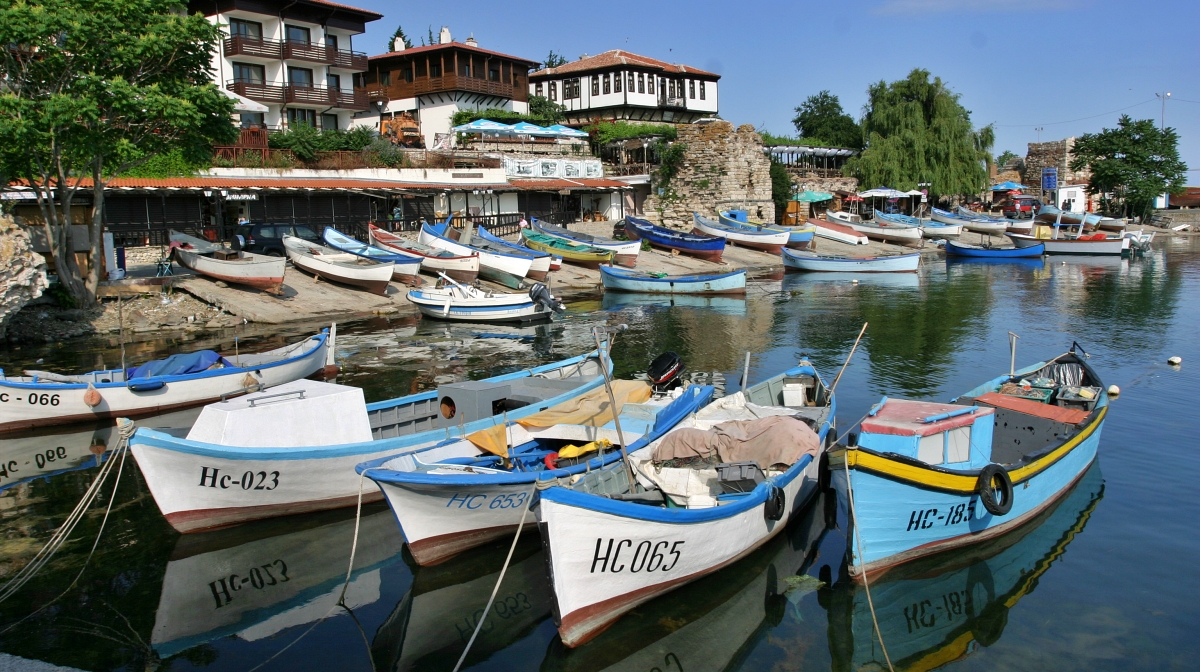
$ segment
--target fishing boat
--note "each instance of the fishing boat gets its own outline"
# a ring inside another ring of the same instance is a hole
[[[1009,233],[1007,235],[1016,247],[1034,247],[1040,245],[1044,246],[1045,254],[1082,255],[1107,255],[1120,256],[1128,254],[1131,244],[1130,239],[1123,237],[1109,237],[1101,233],[1070,237],[1052,238],[1040,238],[1035,236]]]
[[[360,480],[353,467],[362,462],[455,441],[468,434],[537,413],[602,385],[601,366],[595,352],[478,381],[442,384],[437,389],[367,405],[361,388],[305,380],[207,406],[185,438],[139,427],[129,443],[156,504],[174,530],[190,533],[264,518],[351,506],[359,500]],[[379,492],[361,491],[365,502],[381,499]]]
[[[877,215],[874,221],[868,222],[847,223],[851,228],[872,238],[885,241],[911,245],[920,244],[923,234],[921,226],[915,226],[876,211]]]
[[[628,463],[591,471],[573,483],[542,490],[538,517],[547,559],[547,570],[554,592],[555,619],[561,640],[570,648],[586,642],[638,605],[735,562],[779,534],[817,490],[818,464],[830,434],[835,411],[833,397],[811,365],[805,362],[746,390],[718,400],[683,421],[669,434],[630,453]]]
[[[865,245],[869,243],[869,239],[848,225],[834,221],[827,221],[816,219],[809,219],[808,223],[814,227],[815,236],[853,245]]]
[[[523,253],[532,257],[532,261],[526,277],[537,282],[545,281],[553,267],[553,255],[528,248],[513,242],[508,241],[492,233],[485,227],[473,228],[472,240],[481,239],[504,250]],[[460,231],[452,228],[449,233],[453,236]]]
[[[560,312],[564,309],[561,303],[552,297],[545,285],[536,282],[527,293],[496,293],[472,286],[460,284],[445,276],[445,286],[409,290],[407,297],[426,317],[443,320],[482,322],[529,322],[550,320],[554,312]]]
[[[514,533],[525,514],[526,525],[535,525],[539,498],[535,483],[546,481],[541,487],[613,465],[621,460],[621,439],[629,442],[625,450],[634,451],[657,438],[712,400],[712,386],[689,386],[676,397],[665,394],[653,395],[651,385],[642,381],[612,381],[612,391],[617,404],[614,416],[607,389],[596,389],[561,406],[469,436],[454,443],[429,450],[362,463],[356,468],[378,485],[395,514],[414,559],[421,565],[432,565],[462,551]]]
[[[288,256],[295,267],[330,281],[362,288],[385,297],[393,274],[393,263],[376,261],[314,243],[293,236],[283,235],[282,241]]]
[[[953,224],[978,233],[997,234],[1004,233],[1009,225],[1008,220],[990,218],[964,209],[960,205],[956,213],[936,208],[931,209],[933,220],[945,224]]]
[[[621,292],[605,292],[601,299],[601,309],[608,312],[631,311],[643,312],[653,309],[683,308],[696,309],[717,314],[745,317],[747,310],[747,301],[745,295],[705,295]]]
[[[1125,233],[1128,226],[1128,220],[1124,219],[1111,218],[1107,217],[1102,217],[1095,227],[1098,229],[1104,231],[1120,233]]]
[[[419,242],[432,248],[441,249],[456,255],[465,256],[473,253],[478,255],[480,268],[479,273],[480,277],[514,289],[521,289],[525,287],[524,279],[529,272],[533,259],[532,254],[522,254],[491,244],[484,240],[463,242],[457,240],[464,235],[460,232],[455,235],[449,233],[451,218],[439,225],[421,224]]]
[[[711,274],[673,275],[625,270],[612,267],[601,267],[601,279],[604,290],[651,293],[686,294],[746,294],[746,274],[745,269],[727,273]]]
[[[615,253],[611,250],[573,242],[561,238],[557,238],[528,229],[522,229],[521,234],[524,244],[531,249],[561,256],[564,261],[590,268],[597,268],[601,265],[607,263],[611,264]]]
[[[783,259],[785,269],[808,272],[829,272],[842,273],[846,272],[863,273],[904,272],[917,272],[921,254],[917,252],[907,254],[873,257],[856,257],[824,255],[811,252],[784,250]]]
[[[931,239],[945,239],[958,237],[962,234],[963,228],[963,224],[950,224],[932,220],[924,222],[921,226],[923,237]]]
[[[227,249],[223,243],[215,242],[185,234],[169,228],[168,235],[172,248],[180,247],[196,254],[203,255],[210,255],[218,251]]]
[[[421,270],[434,275],[442,273],[459,282],[472,283],[477,279],[480,269],[479,256],[474,253],[467,255],[458,255],[417,242],[408,240],[379,228],[373,224],[369,224],[368,229],[370,241],[381,249],[421,257]]]
[[[1073,344],[1070,351],[1053,359],[1001,375],[947,403],[883,398],[861,423],[857,444],[830,456],[831,468],[849,479],[843,493],[851,506],[854,535],[849,546],[849,572],[857,580],[937,552],[990,540],[1028,522],[1070,490],[1094,460],[1109,402],[1102,381]]]
[[[844,212],[846,211],[826,211],[826,218],[830,221],[844,225],[859,224],[864,222],[863,218],[859,214]]]
[[[327,245],[337,250],[373,261],[393,264],[391,279],[408,284],[420,284],[419,273],[422,259],[418,256],[391,251],[363,243],[344,234],[332,227],[326,227],[323,232],[323,239]]]
[[[1012,219],[1006,219],[1007,223],[1006,233],[1010,233],[1027,234],[1031,233],[1034,225],[1034,219],[1028,219],[1018,220]]]
[[[1089,213],[1076,213],[1066,212],[1053,205],[1045,204],[1039,210],[1034,219],[1040,223],[1058,226],[1078,227],[1082,224],[1085,231],[1091,230],[1097,227],[1104,218],[1100,215]]]
[[[647,221],[626,215],[625,220],[625,232],[632,240],[647,240],[652,246],[694,256],[712,261],[720,261],[726,242],[724,238],[692,233],[687,233],[655,225]]]
[[[1029,257],[1041,257],[1045,252],[1045,245],[1035,245],[1028,247],[1022,247],[1000,248],[947,241],[945,249],[947,255],[952,256],[972,257],[990,259],[1007,259]]]
[[[548,223],[533,217],[530,222],[533,229],[546,235],[563,239],[575,243],[610,250],[614,253],[613,263],[630,268],[635,267],[641,247],[639,241],[621,241],[570,230],[566,228]]]
[[[725,239],[727,243],[764,251],[776,255],[788,244],[789,232],[749,224],[726,218],[716,221],[701,216],[693,211],[694,232]]]
[[[5,376],[0,370],[0,433],[45,426],[161,412],[207,403],[215,400],[282,384],[309,376],[333,364],[333,350],[328,332],[324,331],[296,343],[257,354],[236,353],[232,357],[209,350],[178,354],[123,369],[97,371],[72,375],[27,369],[22,376]]]
[[[749,219],[747,211],[741,210],[719,211],[720,218],[739,224],[747,224],[757,227],[762,227],[789,232],[787,246],[796,249],[810,249],[816,233],[811,220],[803,224],[794,225],[778,224],[767,224]]]
[[[287,258],[255,254],[243,251],[216,252],[208,255],[196,252],[180,247],[175,247],[172,252],[176,262],[198,274],[229,283],[245,285],[257,288],[273,294],[281,294],[284,280]]]

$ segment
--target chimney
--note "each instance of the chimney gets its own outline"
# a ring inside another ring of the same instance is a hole
[[[472,47],[478,47],[478,43],[476,39],[472,35],[466,39],[465,44]]]
[[[404,51],[406,47],[403,38],[397,37],[393,40],[393,51],[396,52]]]
[[[452,42],[452,37],[449,28],[446,26],[442,26],[439,33],[438,44],[448,44]]]

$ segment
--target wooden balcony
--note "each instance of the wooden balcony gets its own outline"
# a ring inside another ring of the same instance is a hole
[[[229,90],[253,100],[265,103],[310,105],[360,111],[368,108],[368,96],[364,90],[346,90],[329,88],[324,86],[274,85],[233,81],[226,84]]]
[[[228,90],[257,102],[282,104],[286,102],[286,94],[285,87],[261,83],[236,81],[229,81],[227,85]]]
[[[250,38],[239,34],[223,40],[223,52],[226,57],[242,56],[275,60],[284,59],[314,62],[357,71],[367,71],[368,62],[366,53],[334,49],[324,45],[290,41]]]
[[[373,100],[391,99],[395,100],[414,97],[420,95],[444,92],[460,91],[493,95],[498,97],[521,101],[527,100],[528,91],[526,86],[509,84],[477,78],[454,75],[445,75],[441,77],[418,77],[412,82],[398,82],[386,87],[371,83],[366,89],[362,89]]]

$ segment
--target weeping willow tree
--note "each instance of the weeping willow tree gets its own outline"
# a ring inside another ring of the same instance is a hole
[[[970,112],[959,103],[959,95],[954,93],[938,78],[930,79],[930,72],[915,68],[905,79],[889,83],[881,81],[868,88],[869,99],[863,121],[863,130],[866,149],[847,163],[846,173],[857,178],[864,187],[887,186],[902,190],[916,189],[919,183],[930,183],[930,193],[936,196],[977,193],[988,185],[987,167],[994,138],[992,125],[975,130],[970,119]]]

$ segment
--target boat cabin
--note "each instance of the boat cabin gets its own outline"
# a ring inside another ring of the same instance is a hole
[[[958,469],[981,468],[992,462],[993,408],[897,399],[889,399],[885,397],[876,413],[862,422],[858,446],[882,453],[892,453],[920,461],[930,465]]]

